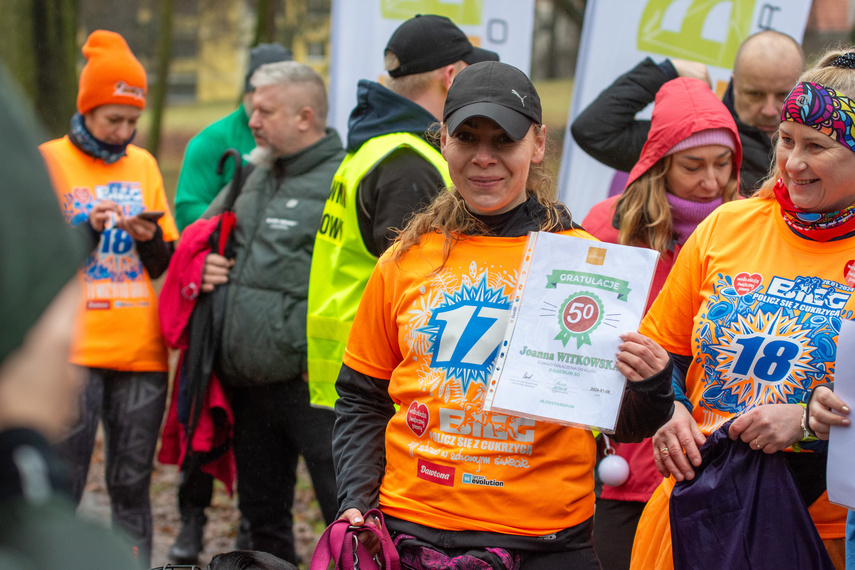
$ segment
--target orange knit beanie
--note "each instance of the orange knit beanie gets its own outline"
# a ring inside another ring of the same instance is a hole
[[[103,30],[96,30],[90,34],[82,49],[87,61],[80,75],[77,103],[78,110],[82,115],[98,106],[108,104],[124,104],[144,109],[147,84],[146,73],[139,61],[134,56],[123,37],[117,33]]]

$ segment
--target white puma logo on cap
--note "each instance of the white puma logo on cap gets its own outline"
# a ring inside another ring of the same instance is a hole
[[[515,89],[512,89],[511,92],[519,98],[523,107],[525,107],[524,99],[528,96],[522,97]]]

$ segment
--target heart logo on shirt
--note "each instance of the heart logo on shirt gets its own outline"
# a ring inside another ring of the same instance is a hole
[[[426,431],[429,424],[430,418],[429,410],[425,404],[420,404],[416,401],[413,401],[410,405],[407,412],[407,424],[412,431],[419,437],[422,437]]]
[[[845,264],[844,271],[844,278],[847,284],[851,287],[855,287],[855,260],[850,260]]]
[[[757,273],[749,275],[747,272],[743,272],[736,275],[733,282],[735,291],[741,296],[751,293],[758,289],[762,282],[762,276]]]

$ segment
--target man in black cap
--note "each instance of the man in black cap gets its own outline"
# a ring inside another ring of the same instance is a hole
[[[393,242],[396,228],[403,228],[410,214],[428,203],[444,187],[450,185],[445,162],[435,145],[426,138],[427,130],[440,119],[448,90],[456,74],[471,63],[499,60],[496,53],[473,46],[464,33],[448,18],[434,15],[419,15],[403,23],[393,34],[385,49],[386,86],[367,80],[359,80],[356,105],[349,119],[346,147],[348,154],[336,174],[315,244],[309,288],[308,347],[310,395],[313,405],[332,407],[336,399],[335,384],[349,330],[365,285],[378,258]]]
[[[227,161],[220,176],[216,172],[219,159],[227,148],[236,148],[244,157],[255,148],[256,143],[248,123],[252,110],[252,97],[255,89],[250,82],[251,75],[263,64],[292,60],[291,51],[277,43],[255,45],[249,52],[249,66],[245,79],[243,101],[236,110],[208,126],[191,139],[187,146],[176,191],[175,204],[175,217],[179,230],[183,231],[185,227],[198,219],[222,188],[228,184],[234,173],[234,161]],[[177,563],[194,564],[202,548],[203,531],[207,520],[205,510],[210,504],[213,491],[213,476],[202,471],[200,465],[191,460],[183,465],[178,493],[178,502],[181,515],[181,529],[169,552],[169,559]],[[245,540],[246,529],[243,520],[237,542],[239,547],[247,547]],[[250,172],[244,167],[243,172],[244,179]]]
[[[233,161],[227,162],[221,175],[216,173],[219,158],[226,149],[235,148],[244,156],[255,147],[255,142],[248,124],[252,111],[252,95],[254,90],[250,84],[250,76],[263,64],[292,60],[291,51],[277,43],[255,45],[249,52],[249,64],[244,86],[242,103],[236,110],[206,127],[190,140],[186,148],[175,196],[175,218],[179,230],[183,231],[186,226],[198,219],[221,189],[230,181],[234,171]]]

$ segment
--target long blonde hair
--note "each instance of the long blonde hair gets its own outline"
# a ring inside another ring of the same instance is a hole
[[[810,69],[806,70],[799,78],[797,82],[808,82],[817,83],[835,90],[850,98],[855,100],[855,70],[834,66],[830,63],[844,54],[855,52],[855,47],[827,50]],[[769,199],[775,198],[773,189],[781,175],[781,171],[777,164],[777,149],[778,133],[775,134],[774,154],[769,173],[758,191],[754,194],[754,198]]]
[[[673,221],[671,207],[667,199],[667,190],[665,182],[665,176],[672,163],[673,155],[668,155],[658,161],[626,188],[616,205],[619,233],[619,244],[644,246],[664,254],[669,250],[674,238]],[[734,169],[722,193],[723,202],[734,200],[738,193],[738,182]]]
[[[452,186],[445,191],[440,192],[427,208],[414,215],[398,235],[393,245],[395,251],[391,261],[397,261],[405,254],[407,250],[421,241],[422,236],[431,233],[437,233],[445,236],[442,265],[435,270],[437,271],[443,267],[456,243],[465,240],[468,236],[483,235],[488,231],[485,225],[472,214],[466,206],[466,202],[456,188]],[[545,158],[538,163],[531,163],[526,183],[526,198],[534,197],[545,209],[545,215],[541,221],[539,229],[543,231],[553,231],[560,226],[562,217],[571,215],[565,206],[556,201],[557,189],[554,177],[547,167]],[[547,136],[541,125],[534,125],[535,136]],[[443,124],[442,131],[447,128]],[[440,133],[433,135],[438,138]]]

